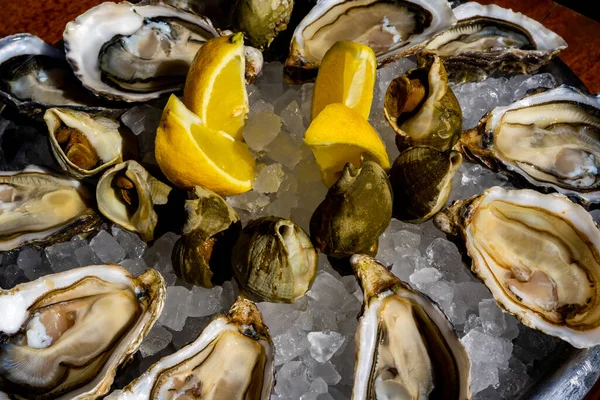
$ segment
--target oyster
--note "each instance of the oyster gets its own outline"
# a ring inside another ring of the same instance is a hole
[[[267,48],[279,32],[285,30],[290,19],[294,2],[293,0],[236,0],[233,11],[234,15],[234,25],[237,30],[244,32],[247,36],[251,45],[257,48]]]
[[[208,19],[162,3],[142,5],[134,5],[125,1],[118,3],[106,2],[92,8],[67,25],[64,34],[66,57],[76,75],[85,87],[106,98],[132,102],[149,100],[183,87],[188,69],[197,51],[205,41],[219,35]]]
[[[227,280],[231,279],[231,257],[232,249],[241,230],[241,223],[239,217],[235,211],[225,200],[215,193],[197,185],[189,194],[189,198],[185,203],[185,209],[187,217],[181,238],[176,242],[172,255],[174,272],[183,280],[192,284],[210,288]]]
[[[446,71],[438,56],[420,55],[418,68],[410,70],[404,75],[393,80],[388,87],[384,99],[384,111],[385,117],[397,134],[396,139],[397,148],[401,151],[416,145],[431,146],[443,151],[452,147],[459,138],[462,131],[462,114],[460,105],[449,85]]]
[[[355,168],[351,162],[346,164],[340,178],[329,190],[325,198],[319,205],[313,214],[310,221],[310,233],[316,250],[335,258],[343,258],[358,252],[364,252],[375,244],[390,222],[392,214],[392,190],[386,172],[375,162],[367,159],[363,159],[361,168]]]
[[[469,380],[470,364],[469,359],[450,322],[437,305],[422,293],[413,290],[371,257],[363,255],[353,255],[351,262],[364,294],[363,310],[360,317],[355,339],[357,359],[354,374],[353,399],[431,399],[438,398],[457,400],[471,399]]]
[[[394,194],[393,217],[406,222],[419,223],[426,221],[433,216],[445,206],[451,191],[453,178],[462,161],[462,155],[455,151],[442,152],[434,148],[417,146],[411,148],[401,153],[395,161],[390,172],[390,181]]]
[[[65,109],[52,108],[45,111],[44,118],[49,132],[51,148],[56,159],[61,168],[68,174],[76,178],[81,179],[95,175],[109,167],[122,161],[123,140],[119,131],[119,123],[113,119],[98,115],[94,116],[85,112]]]
[[[119,366],[130,358],[158,318],[163,306],[166,292],[164,281],[157,271],[150,269],[137,278],[132,276],[124,269],[115,265],[95,265],[43,277],[35,281],[19,285],[10,290],[0,291],[0,304],[3,310],[10,310],[0,321],[0,390],[17,399],[95,399],[108,392]]]
[[[73,179],[56,175],[35,166],[30,166],[22,171],[0,172],[0,251],[4,251],[14,249],[28,243],[41,246],[68,240],[75,234],[92,232],[100,225],[101,219],[92,209],[93,200],[89,192],[77,181]]]
[[[166,206],[169,202],[177,203],[177,200],[172,200],[172,188],[152,176],[136,161],[131,160],[119,164],[104,173],[98,182],[96,189],[96,197],[99,211],[106,217],[116,224],[128,230],[138,233],[144,241],[150,241],[154,239],[159,220],[159,216],[156,210],[160,206]],[[180,219],[176,211],[168,214],[168,218],[179,221]]]
[[[305,294],[311,286],[316,276],[317,270],[317,254],[308,236],[300,227],[289,220],[277,217],[263,217],[249,222],[242,231],[232,251],[232,260],[233,274],[244,293],[257,298],[263,301],[291,303]]]
[[[443,59],[444,64],[455,80],[474,79],[483,79],[487,74],[497,70],[520,73],[533,73],[568,46],[561,37],[538,22],[520,13],[494,5],[482,5],[476,2],[468,2],[457,7],[453,10],[458,22],[452,27],[434,37],[426,46],[426,50],[437,54]]]
[[[297,82],[308,81],[316,77],[318,67],[326,51],[336,42],[342,40],[352,41],[368,45],[374,49],[379,66],[414,53],[424,46],[426,42],[436,34],[450,27],[456,21],[448,2],[444,0],[394,0],[390,1],[376,0],[322,0],[317,3],[296,28],[290,46],[290,53],[285,63],[286,79]]]
[[[124,388],[109,395],[106,400],[168,399],[245,400],[268,400],[273,386],[274,376],[274,354],[273,345],[268,329],[264,324],[261,313],[254,303],[249,300],[238,298],[226,315],[218,316],[207,326],[196,340],[175,353],[161,359],[140,377]]]
[[[434,222],[443,231],[464,240],[468,254],[472,259],[472,270],[488,288],[500,306],[521,320],[525,325],[562,339],[579,348],[591,347],[600,344],[600,298],[599,294],[600,264],[600,233],[591,216],[581,206],[571,202],[567,197],[557,194],[544,194],[531,190],[505,190],[499,187],[493,187],[474,197],[456,202],[436,216]]]
[[[500,170],[517,177],[529,184],[548,191],[556,191],[577,199],[584,204],[600,202],[600,96],[588,95],[566,85],[558,88],[525,98],[505,107],[497,107],[486,115],[475,129],[465,132],[458,145],[466,157],[478,161],[494,170]]]
[[[13,105],[16,110],[37,116],[46,108],[56,106],[67,106],[74,109],[100,110],[102,106],[108,106],[85,89],[74,75],[66,60],[63,52],[33,35],[26,32],[5,37],[0,40],[0,99],[8,104]]]

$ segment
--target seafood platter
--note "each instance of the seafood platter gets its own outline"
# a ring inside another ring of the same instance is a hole
[[[154,1],[100,3],[66,24],[62,41],[52,45],[27,32],[0,39],[0,399],[254,399],[258,400],[429,399],[583,399],[600,375],[600,211],[600,102],[557,57],[568,45],[560,36],[523,14],[494,5],[440,0],[190,0]]]

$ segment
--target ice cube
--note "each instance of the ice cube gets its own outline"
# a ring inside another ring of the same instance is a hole
[[[42,261],[40,252],[36,249],[32,248],[24,248],[18,255],[17,263],[18,267],[22,270],[25,276],[30,280],[34,280],[38,278],[43,275],[44,271],[42,267]]]
[[[127,270],[134,276],[138,276],[142,274],[147,270],[147,266],[143,259],[127,259],[120,261],[120,265]]]
[[[288,363],[303,353],[310,345],[305,332],[299,328],[293,328],[285,333],[274,337],[273,341],[275,348],[275,366]]]
[[[150,331],[146,337],[144,338],[140,347],[140,350],[142,357],[147,357],[155,354],[161,350],[167,347],[171,341],[172,337],[172,333],[159,324],[155,324]]]
[[[300,361],[292,361],[282,366],[276,374],[277,378],[275,389],[276,393],[281,396],[286,396],[292,399],[298,399],[311,387],[306,375],[306,370]]]
[[[286,127],[289,132],[293,135],[302,140],[305,130],[302,114],[300,113],[300,109],[298,103],[294,100],[285,107],[282,111],[280,115],[283,123]]]
[[[234,196],[229,196],[227,199],[228,202],[232,207],[248,211],[253,213],[258,211],[270,203],[270,199],[268,196],[259,193],[255,191],[250,191],[248,192]]]
[[[467,351],[472,362],[483,364],[493,364],[496,368],[500,368],[504,369],[508,367],[508,361],[511,356],[513,348],[513,344],[508,340],[486,334],[477,329],[472,329],[460,340]]]
[[[249,117],[246,123],[243,133],[244,140],[253,150],[260,151],[264,150],[276,137],[279,133],[281,129],[281,119],[279,116],[269,112],[259,111]]]
[[[122,229],[116,226],[112,226],[111,231],[112,235],[119,243],[126,252],[129,257],[133,259],[142,257],[147,248],[147,244],[136,234]]]
[[[146,104],[133,107],[124,113],[121,117],[122,122],[136,135],[140,135],[147,132],[156,132],[162,115],[161,110]]]
[[[216,286],[210,289],[194,286],[191,292],[190,307],[188,315],[191,317],[201,317],[213,315],[221,311],[222,307],[221,298],[223,291],[223,287],[219,286]]]
[[[319,331],[315,332],[309,332],[307,336],[310,345],[309,350],[312,357],[319,362],[323,363],[329,360],[340,348],[344,342],[345,338],[344,335],[334,331]]]
[[[414,273],[410,275],[410,281],[414,284],[418,286],[418,287],[424,284],[438,281],[442,276],[442,275],[437,269],[433,268],[424,268],[414,272]]]
[[[499,307],[494,299],[483,299],[479,304],[479,316],[481,320],[484,333],[494,336],[499,336],[503,334],[507,327],[507,325],[503,311]]]
[[[436,268],[443,274],[445,279],[454,282],[463,282],[468,281],[472,278],[467,274],[466,269],[463,265],[461,256],[456,246],[451,242],[444,238],[438,238],[433,240],[426,250],[425,254],[432,267]]]
[[[45,248],[44,252],[50,264],[51,268],[54,272],[61,272],[80,266],[75,256],[75,250],[82,246],[80,242],[70,241],[56,244]]]
[[[189,290],[184,287],[178,286],[171,286],[167,288],[165,305],[158,322],[162,325],[176,331],[180,331],[184,326],[190,310],[191,294]]]
[[[278,303],[262,302],[257,304],[270,331],[273,337],[284,333],[291,328],[300,316],[301,312],[297,309],[299,300],[295,303],[291,304]]]
[[[111,236],[107,231],[101,230],[90,242],[90,246],[92,249],[103,263],[117,263],[124,259],[127,255],[125,251],[113,236]]]
[[[22,270],[15,264],[12,264],[4,266],[0,269],[0,287],[4,289],[9,289],[13,287],[24,276]]]
[[[300,397],[300,400],[318,400],[320,394],[327,394],[328,386],[324,379],[317,377],[312,381],[308,391]]]
[[[392,240],[395,247],[412,248],[418,248],[421,238],[419,234],[405,230],[400,230],[402,231],[395,232],[391,234]]]
[[[270,165],[265,166],[257,175],[253,184],[253,190],[260,193],[272,193],[277,192],[281,184],[284,177],[284,171],[282,165],[278,163],[275,163]]]
[[[299,162],[302,157],[302,153],[300,148],[301,142],[299,141],[290,134],[286,132],[280,132],[275,138],[266,148],[267,154],[271,159],[289,168],[293,168]]]

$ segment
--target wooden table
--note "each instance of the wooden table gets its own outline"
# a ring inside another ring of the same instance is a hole
[[[521,12],[538,21],[564,38],[569,45],[568,49],[562,52],[560,57],[579,77],[591,93],[600,93],[600,23],[588,18],[550,0],[477,0],[484,5],[492,3]],[[55,43],[62,39],[62,34],[65,24],[92,7],[103,2],[103,0],[0,0],[3,18],[0,24],[0,37],[16,33],[27,32],[32,33],[51,43]],[[600,380],[589,393],[585,400],[595,400],[600,399]]]

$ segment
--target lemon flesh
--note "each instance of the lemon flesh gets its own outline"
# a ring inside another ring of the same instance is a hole
[[[197,185],[210,189],[222,195],[232,195],[249,191],[252,187],[255,162],[246,144],[235,140],[224,132],[212,129],[204,125],[199,117],[193,113],[175,96],[172,94],[163,112],[162,117],[156,136],[155,153],[156,159],[163,173],[172,183],[181,188],[190,189]]]
[[[311,111],[311,119],[315,118],[327,105],[334,103],[341,103],[358,112],[363,118],[368,119],[372,103],[377,66],[375,52],[368,46],[347,41],[338,41],[327,52],[320,65],[314,88]]]
[[[242,141],[242,132],[249,109],[244,75],[245,69],[243,34],[239,33],[231,36],[215,38],[208,41],[200,48],[193,61],[187,76],[184,92],[183,102],[192,112],[198,115],[201,120],[208,128],[225,132],[237,140]]]

